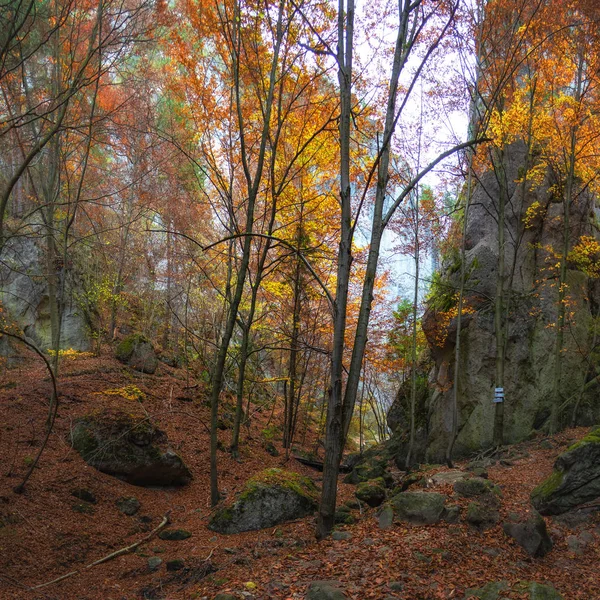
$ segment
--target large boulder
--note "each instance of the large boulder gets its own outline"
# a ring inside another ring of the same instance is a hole
[[[131,484],[141,486],[178,486],[187,484],[193,476],[180,457],[170,448],[165,434],[146,418],[129,414],[121,411],[106,409],[98,413],[85,416],[75,420],[69,437],[73,447],[87,463],[100,471],[117,477]]]
[[[554,465],[554,471],[546,480],[533,490],[531,497],[532,505],[543,515],[554,515],[566,512],[580,505],[600,497],[600,426],[592,431],[580,441],[570,447],[558,457]]]
[[[376,507],[382,504],[386,497],[386,493],[384,480],[381,478],[371,480],[359,484],[355,493],[357,499],[366,503],[371,507]]]
[[[208,526],[211,530],[226,534],[262,529],[312,514],[316,510],[318,494],[314,483],[308,478],[295,473],[278,469],[268,469],[251,478],[233,503],[218,510],[211,519]]]
[[[536,513],[524,521],[508,522],[503,525],[504,532],[509,536],[516,540],[517,543],[525,549],[528,554],[535,557],[543,557],[552,549],[553,545],[552,541],[548,533],[545,521],[538,513]]]
[[[421,525],[437,523],[444,517],[445,511],[445,502],[446,498],[442,494],[431,492],[402,492],[390,498],[390,504],[393,508],[394,514],[397,519],[415,524]]]
[[[152,374],[155,372],[158,365],[158,359],[152,343],[141,334],[132,334],[123,339],[117,346],[115,354],[117,359],[134,369],[143,373]]]

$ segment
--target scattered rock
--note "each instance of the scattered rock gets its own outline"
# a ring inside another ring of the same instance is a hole
[[[161,558],[157,557],[152,557],[148,559],[147,564],[149,570],[151,571],[155,571],[159,568],[162,563],[163,562]]]
[[[477,502],[471,502],[468,506],[465,520],[470,524],[479,528],[485,528],[493,526],[499,522],[500,516],[497,510],[491,505],[487,503]]]
[[[187,539],[192,536],[191,532],[183,529],[164,529],[157,535],[160,539],[168,541],[179,541]]]
[[[141,506],[139,501],[134,497],[123,497],[116,500],[116,505],[120,512],[128,516],[132,516],[136,514],[139,510]]]
[[[94,494],[90,490],[82,488],[78,488],[71,491],[71,495],[85,502],[92,504],[96,504],[97,500]]]
[[[182,559],[172,559],[174,560],[167,561],[166,566],[167,571],[177,571],[182,570],[185,566],[185,561]]]
[[[566,541],[569,551],[578,555],[583,555],[583,552],[585,545],[582,546],[580,539],[577,536],[571,535],[566,537]]]
[[[280,454],[273,442],[269,442],[264,445],[264,447],[265,451],[270,455],[274,457],[276,457],[280,455]]]
[[[166,435],[145,417],[137,417],[122,411],[105,409],[101,413],[88,415],[75,420],[71,434],[71,444],[87,463],[100,471],[117,477],[134,485],[145,486],[175,486],[187,484],[193,476],[177,454],[165,446],[167,442]]]
[[[500,592],[509,590],[509,585],[507,581],[501,581],[499,582],[490,582],[481,588],[471,588],[466,590],[465,594],[465,598],[477,598],[481,600],[498,600],[499,598]]]
[[[456,481],[453,487],[455,492],[464,497],[474,497],[489,494],[501,495],[499,487],[487,479],[479,477],[473,477]]]
[[[335,524],[345,524],[350,525],[355,523],[356,521],[355,517],[349,512],[349,509],[343,511],[341,507],[336,510],[334,517]]]
[[[580,441],[571,446],[555,460],[553,474],[532,491],[531,497],[532,505],[543,515],[557,515],[568,511],[580,505],[600,497],[600,428],[596,428]]]
[[[445,511],[444,516],[444,520],[449,523],[456,523],[459,521],[460,515],[461,510],[459,505],[447,505]]]
[[[405,586],[403,582],[397,581],[393,581],[388,584],[388,587],[393,591],[401,591],[403,590]]]
[[[333,531],[332,535],[331,536],[333,540],[338,541],[342,541],[349,540],[352,538],[352,534],[350,532],[346,531]]]
[[[470,475],[462,471],[456,470],[446,471],[440,472],[432,476],[431,480],[434,485],[453,484],[466,478]]]
[[[84,514],[94,514],[95,510],[93,505],[89,503],[85,502],[77,503],[72,505],[72,510],[79,513]]]
[[[337,581],[317,581],[310,584],[304,600],[346,600],[346,596],[343,591],[342,584]]]
[[[351,510],[359,510],[361,506],[359,501],[355,499],[349,499],[349,500],[345,502],[345,506],[349,508]]]
[[[387,530],[392,528],[393,521],[394,515],[394,511],[392,507],[388,504],[386,504],[379,513],[378,518],[378,525],[380,529]]]
[[[218,510],[210,520],[208,527],[214,531],[227,534],[262,529],[312,514],[317,506],[317,489],[310,479],[299,474],[278,469],[268,469],[251,478],[233,503]]]
[[[504,523],[503,528],[505,533],[516,540],[518,544],[524,548],[529,555],[536,557],[543,557],[553,548],[552,540],[548,534],[545,520],[537,513],[535,513],[525,521],[513,523]]]
[[[355,494],[358,500],[366,502],[371,507],[376,507],[382,504],[386,497],[385,482],[381,477],[377,479],[371,480],[359,484]]]
[[[214,598],[214,600],[238,600],[237,597],[231,594],[227,593],[218,593]]]
[[[158,365],[158,359],[153,346],[149,340],[140,334],[132,334],[123,339],[118,345],[115,352],[116,358],[129,366],[135,370],[148,374],[154,374]]]
[[[445,509],[445,497],[441,494],[430,492],[403,492],[391,497],[390,504],[394,511],[395,515],[398,519],[416,524],[430,524],[437,523],[443,516]]]

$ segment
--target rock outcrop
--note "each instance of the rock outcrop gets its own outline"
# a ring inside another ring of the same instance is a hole
[[[42,232],[32,225],[28,235],[20,235],[8,239],[3,249],[0,265],[0,301],[7,311],[9,317],[13,319],[28,338],[44,351],[52,347],[50,306],[47,281],[47,268],[43,251],[37,239],[42,239]],[[71,265],[59,264],[57,268],[57,277],[62,286],[64,281],[64,296],[62,300],[61,349],[72,348],[79,351],[88,351],[91,345],[89,324],[77,299],[78,286],[77,275]]]
[[[507,273],[515,266],[511,282],[508,335],[506,344],[504,438],[505,443],[517,443],[544,427],[550,414],[555,366],[553,356],[556,337],[554,325],[557,317],[556,258],[562,246],[563,197],[557,190],[561,187],[549,170],[541,182],[523,184],[523,167],[527,162],[525,144],[515,143],[506,149],[504,166],[508,188],[504,256]],[[455,456],[470,454],[492,445],[495,406],[493,402],[496,348],[494,321],[498,253],[496,207],[499,191],[496,175],[490,171],[481,177],[474,189],[466,231],[465,270],[467,277],[462,325],[458,389],[459,434],[454,447]],[[453,387],[456,338],[456,291],[460,283],[461,261],[460,252],[444,256],[441,271],[435,275],[422,325],[434,364],[428,374],[428,394],[420,393],[417,399],[417,442],[413,454],[415,461],[443,462],[450,436],[453,410]],[[592,344],[591,323],[600,306],[600,282],[589,275],[578,262],[569,260],[567,275],[569,315],[560,387],[563,399],[569,399],[589,377],[587,358]],[[582,236],[599,237],[594,197],[583,190],[570,205],[571,246],[576,245]],[[388,424],[395,433],[400,453],[407,438],[408,427],[406,390],[401,390],[388,416]],[[600,419],[600,405],[594,401],[597,389],[590,388],[579,405],[577,424],[590,425]],[[563,417],[570,420],[573,411],[570,404]]]
[[[532,505],[543,515],[554,515],[566,512],[580,505],[600,497],[600,428],[596,428],[581,440],[570,447],[558,457],[555,463],[553,473],[532,492],[531,497]]]
[[[146,418],[136,417],[121,411],[112,411],[107,409],[98,413],[81,417],[75,421],[70,435],[72,446],[88,464],[102,472],[115,476],[131,484],[141,486],[178,486],[187,484],[193,477],[182,460],[168,445],[167,436]]]
[[[268,469],[251,478],[233,503],[218,510],[211,519],[208,526],[212,530],[221,533],[230,534],[262,529],[312,514],[317,508],[317,490],[312,480],[299,474],[278,469]]]

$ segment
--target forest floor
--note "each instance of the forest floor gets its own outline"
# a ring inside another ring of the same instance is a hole
[[[465,589],[504,579],[512,583],[523,580],[552,584],[567,599],[600,599],[598,576],[600,564],[600,513],[590,515],[577,524],[560,518],[547,518],[555,548],[542,559],[533,559],[503,533],[501,525],[479,532],[465,523],[418,526],[395,525],[389,530],[379,529],[374,509],[355,511],[358,523],[340,528],[352,532],[349,540],[315,542],[312,517],[260,531],[228,536],[216,534],[206,527],[210,514],[208,421],[209,411],[201,391],[186,389],[185,372],[161,364],[155,375],[138,374],[109,357],[63,360],[58,418],[47,448],[22,495],[14,493],[43,439],[50,383],[44,369],[35,360],[24,359],[18,368],[3,371],[0,387],[0,599],[70,600],[213,599],[216,593],[228,591],[239,598],[303,599],[309,582],[317,580],[341,580],[349,598],[417,600],[463,598]],[[104,404],[127,409],[133,401],[105,391],[133,384],[144,392],[143,409],[158,423],[194,474],[192,483],[180,489],[149,489],[133,486],[89,467],[67,443],[72,420]],[[583,428],[568,430],[551,438],[536,438],[518,445],[518,458],[489,468],[489,478],[502,488],[501,516],[530,511],[529,493],[549,473],[560,450],[588,431]],[[250,430],[244,429],[240,460],[234,460],[227,451],[219,452],[220,488],[230,499],[252,474],[267,467],[281,467],[309,475],[318,485],[321,474],[287,457],[276,439],[280,457],[267,454],[261,434],[271,414],[253,408]],[[184,541],[149,540],[133,552],[85,570],[84,566],[147,536],[169,510],[172,526],[187,529],[193,535]],[[77,512],[78,501],[70,494],[76,487],[91,490],[98,500],[86,512]],[[142,507],[135,516],[125,516],[114,506],[117,498],[135,495]],[[591,532],[593,541],[575,553],[568,539],[583,530]],[[30,589],[80,568],[84,570],[68,579],[34,590]],[[354,486],[340,483],[340,504],[353,496]],[[167,572],[164,564],[173,559],[184,559],[185,569]],[[160,557],[164,562],[155,573],[148,569],[148,557]],[[425,474],[432,475],[447,468],[429,465]],[[221,440],[227,448],[230,431],[221,431]],[[452,486],[438,486],[437,490],[452,496]],[[402,591],[392,591],[390,582],[401,582]]]

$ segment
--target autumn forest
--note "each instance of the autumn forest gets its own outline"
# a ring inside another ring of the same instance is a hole
[[[72,600],[399,599],[600,599],[597,577],[600,560],[600,7],[595,0],[337,0],[0,0],[0,599]]]

